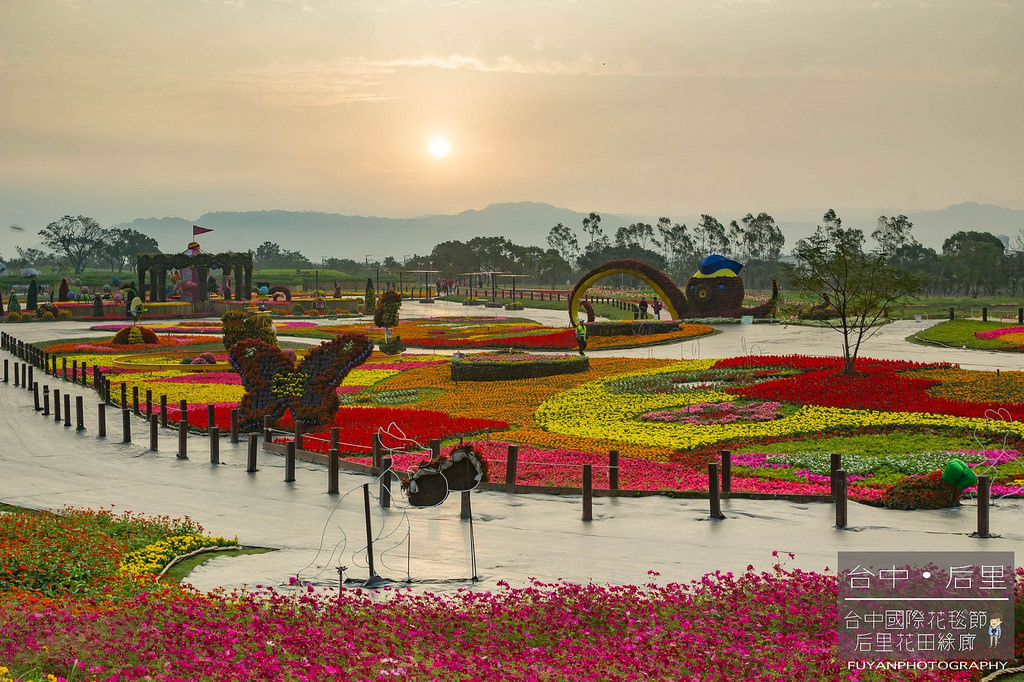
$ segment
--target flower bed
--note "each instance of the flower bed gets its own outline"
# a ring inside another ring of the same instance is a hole
[[[452,357],[451,366],[451,378],[455,381],[491,381],[524,379],[583,372],[589,370],[589,361],[586,356],[572,355],[548,356],[509,351]]]

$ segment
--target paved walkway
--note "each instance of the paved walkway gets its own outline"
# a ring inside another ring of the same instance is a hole
[[[0,501],[35,508],[114,506],[115,510],[194,517],[215,535],[237,536],[243,544],[273,547],[282,551],[236,558],[218,557],[196,570],[188,581],[200,588],[271,585],[287,589],[292,575],[322,586],[337,585],[336,565],[349,566],[347,577],[364,578],[367,574],[363,489],[368,477],[341,474],[341,495],[328,495],[325,468],[299,463],[295,482],[285,484],[281,457],[260,453],[258,474],[245,473],[245,449],[221,442],[221,465],[209,464],[207,438],[190,436],[188,461],[176,459],[177,432],[161,435],[158,452],[148,452],[148,433],[142,420],[133,421],[134,443],[123,444],[120,418],[108,418],[108,438],[96,437],[96,397],[93,392],[45,377],[40,382],[84,397],[87,429],[80,433],[34,411],[31,393],[9,383],[0,385]],[[493,588],[499,579],[520,586],[531,579],[630,584],[690,580],[712,570],[742,572],[748,564],[766,570],[774,561],[772,551],[795,553],[786,566],[820,570],[837,565],[836,551],[900,549],[943,550],[1013,550],[1024,541],[1020,501],[1001,502],[991,510],[991,528],[999,537],[975,540],[976,509],[972,501],[956,509],[922,512],[893,512],[850,503],[850,529],[835,530],[832,504],[735,500],[722,502],[726,520],[709,520],[707,500],[595,498],[593,522],[582,522],[579,496],[510,495],[479,491],[472,494],[477,575],[483,589]],[[386,511],[371,501],[376,573],[397,580],[412,579],[414,587],[437,592],[466,586],[473,572],[469,522],[459,520],[460,503],[455,495],[437,509],[405,509],[401,497]],[[837,333],[759,324],[725,328],[725,333],[700,341],[700,357],[734,355],[746,348],[774,353],[835,353]],[[888,327],[865,348],[865,355],[947,360],[978,368],[1021,369],[1020,355],[933,351],[901,342],[918,324],[902,323]],[[83,335],[80,323],[4,325],[2,329],[26,341]],[[685,344],[650,349],[654,357],[694,357],[695,345]],[[402,307],[404,316],[416,313],[415,304]],[[629,352],[646,357],[648,348]]]

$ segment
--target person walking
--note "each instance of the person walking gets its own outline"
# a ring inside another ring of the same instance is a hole
[[[639,304],[640,319],[644,320],[648,318],[647,317],[648,303],[645,298],[642,298]]]
[[[652,303],[652,307],[653,313],[656,319],[660,320],[660,313],[662,309],[662,304],[659,299],[655,297]]]
[[[587,339],[588,331],[582,320],[578,320],[575,326],[575,332],[579,355],[585,355],[584,352],[587,346]]]

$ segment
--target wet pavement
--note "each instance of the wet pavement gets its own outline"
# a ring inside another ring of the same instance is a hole
[[[5,437],[0,445],[0,502],[34,508],[105,507],[154,515],[191,516],[215,535],[237,536],[242,544],[274,548],[281,551],[241,557],[217,557],[195,570],[187,580],[200,589],[263,585],[287,588],[293,576],[325,588],[338,583],[337,565],[347,566],[346,578],[368,577],[364,484],[369,484],[374,567],[377,575],[434,592],[470,586],[492,589],[500,579],[519,586],[533,579],[624,584],[691,580],[713,570],[741,572],[749,565],[768,570],[777,551],[787,567],[821,570],[836,565],[839,550],[1012,550],[1022,547],[1021,501],[998,501],[991,511],[992,539],[973,538],[977,511],[973,500],[950,510],[897,512],[850,503],[848,529],[835,529],[833,504],[736,499],[723,501],[724,520],[709,519],[708,501],[665,498],[594,498],[594,521],[583,522],[580,496],[517,495],[480,491],[470,494],[474,521],[461,520],[458,493],[435,509],[409,509],[399,495],[388,510],[378,506],[379,483],[371,477],[341,473],[340,495],[328,495],[326,468],[298,462],[295,483],[284,483],[283,457],[260,451],[258,473],[246,473],[246,446],[220,441],[220,465],[210,464],[207,437],[189,436],[189,460],[177,459],[177,431],[161,433],[158,452],[148,452],[148,432],[142,419],[132,420],[133,442],[124,444],[120,415],[108,413],[108,437],[100,440],[96,432],[97,398],[91,390],[36,375],[40,382],[84,398],[86,430],[80,432],[34,410],[31,391],[0,383],[0,423]],[[719,334],[694,342],[647,348],[592,353],[649,357],[721,357],[747,353],[836,354],[839,336],[835,331],[779,325],[729,325]],[[1024,355],[936,349],[908,344],[902,339],[929,323],[902,322],[887,326],[864,346],[863,355],[930,361],[944,360],[979,369],[1022,369]],[[81,322],[0,326],[23,341],[87,335]],[[562,325],[564,312],[528,310],[516,314]],[[406,303],[402,315],[443,314],[443,307]],[[448,306],[453,314],[466,314],[464,306]]]

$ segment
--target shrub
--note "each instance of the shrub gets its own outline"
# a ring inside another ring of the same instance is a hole
[[[401,296],[397,291],[389,290],[384,292],[377,300],[374,312],[374,325],[378,327],[387,328],[391,328],[397,326],[399,321],[399,311],[402,301]]]
[[[957,506],[960,495],[960,491],[952,485],[942,480],[940,471],[934,471],[928,474],[905,476],[892,485],[883,493],[882,503],[886,508],[907,510],[920,509],[937,509]]]
[[[146,327],[140,325],[136,325],[131,327],[126,327],[118,331],[113,338],[111,344],[118,345],[151,344],[158,344],[159,340],[155,332]]]
[[[228,311],[222,317],[222,323],[223,335],[222,342],[225,348],[229,350],[235,343],[247,339],[258,340],[277,347],[276,332],[269,316],[239,311]]]
[[[72,311],[67,310],[59,310],[56,317],[57,320],[65,321],[73,319]]]
[[[20,303],[17,297],[17,294],[12,292],[9,299],[8,304],[8,313],[21,313],[21,308]]]
[[[364,304],[367,312],[374,308],[376,296],[372,278],[367,277],[367,280],[364,297]]]
[[[40,316],[40,320],[45,321],[54,321],[56,318],[52,312],[47,311]]]
[[[381,352],[391,355],[396,355],[404,352],[406,348],[399,335],[395,335],[388,341],[379,342],[378,346]]]
[[[300,315],[306,313],[304,306],[300,303],[296,303],[292,305],[290,310],[292,314],[296,314]]]
[[[22,317],[20,313],[16,312],[11,312],[7,314],[6,319],[9,322],[20,322]]]

